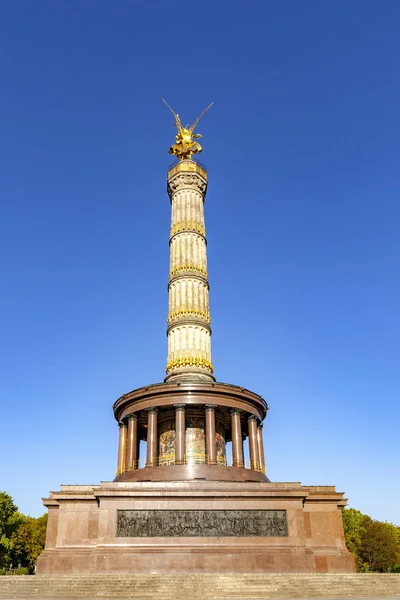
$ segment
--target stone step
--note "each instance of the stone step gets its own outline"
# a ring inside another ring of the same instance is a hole
[[[153,600],[162,596],[162,600],[220,600],[284,598],[395,596],[400,596],[400,574],[272,574],[226,574],[220,575],[210,574],[188,573],[189,574],[153,575],[139,575],[121,574],[117,575],[57,576],[53,575],[0,577],[0,600],[83,600],[128,599]]]

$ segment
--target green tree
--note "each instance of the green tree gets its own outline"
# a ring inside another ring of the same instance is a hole
[[[362,533],[361,546],[359,550],[359,555],[363,564],[368,566],[368,571],[385,572],[395,570],[396,566],[400,560],[400,550],[398,536],[398,528],[391,524],[374,520],[369,517],[365,517],[364,522],[364,532]]]
[[[360,551],[362,544],[362,537],[365,531],[365,525],[364,525],[366,516],[358,510],[351,508],[343,509],[342,514],[345,539],[346,545],[348,549],[353,555],[355,559],[356,567],[357,571],[361,571],[364,570],[360,555]]]
[[[12,556],[12,552],[14,545],[12,538],[14,533],[18,528],[20,524],[24,521],[24,517],[18,510],[11,497],[5,492],[0,492],[0,569],[6,569],[9,567]]]
[[[44,550],[47,522],[47,513],[38,518],[28,517],[27,516],[12,535],[14,564],[19,564],[23,567],[27,567],[32,572],[38,556]]]

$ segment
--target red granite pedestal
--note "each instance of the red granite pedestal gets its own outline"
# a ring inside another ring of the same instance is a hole
[[[222,481],[161,481],[107,482],[97,486],[62,486],[60,492],[53,492],[44,502],[49,511],[46,549],[39,558],[37,568],[39,574],[217,572],[354,572],[354,561],[345,546],[340,508],[345,504],[343,495],[330,486],[303,486],[298,483],[276,483],[247,481],[243,478],[242,482]],[[118,530],[118,511],[138,511],[188,511],[286,511],[287,531],[259,537],[242,535],[230,537],[207,536],[139,537],[121,536]],[[158,469],[147,469],[155,475]]]

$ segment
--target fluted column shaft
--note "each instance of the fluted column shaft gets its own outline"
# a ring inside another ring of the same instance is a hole
[[[217,465],[216,439],[215,414],[216,405],[206,405],[205,410],[206,432],[206,452],[208,460],[208,464],[213,465]]]
[[[119,439],[118,454],[117,475],[125,472],[126,468],[126,456],[127,434],[127,427],[122,421],[119,425]]]
[[[240,411],[233,409],[231,412],[231,418],[232,440],[232,461],[234,467],[244,467],[243,456],[243,449],[241,427],[241,422]]]
[[[158,412],[156,408],[152,408],[148,410],[147,444],[147,450],[146,467],[157,466],[158,446],[157,425],[157,412]]]
[[[257,424],[257,420],[255,416],[250,416],[248,420],[249,438],[250,467],[253,470],[259,470],[258,461],[258,445]]]
[[[176,429],[175,446],[175,464],[180,465],[184,464],[185,460],[185,405],[175,405],[175,425]]]
[[[137,414],[130,414],[128,417],[127,440],[126,461],[126,470],[132,470],[137,468],[137,448],[138,444],[137,435]]]
[[[214,381],[211,357],[211,335],[206,243],[204,220],[204,203],[207,186],[207,172],[193,160],[182,160],[168,171],[168,191],[172,205],[170,249],[169,300],[167,338],[168,336],[167,380],[192,379]]]
[[[260,424],[257,429],[258,452],[258,457],[259,469],[263,472],[265,473],[265,459],[264,454],[263,437],[262,432],[263,428],[263,424]]]

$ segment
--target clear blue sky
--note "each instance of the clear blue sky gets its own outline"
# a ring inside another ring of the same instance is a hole
[[[269,476],[272,480],[337,485],[354,506],[376,518],[400,522],[399,445],[400,341],[399,210],[400,192],[400,3],[396,0],[220,1],[190,3],[143,0],[4,0],[0,7],[0,199],[1,205],[0,488],[10,492],[21,510],[36,516],[44,512],[40,498],[63,483],[93,483],[114,478],[118,432],[111,406],[122,393],[165,377],[169,207],[166,190],[167,150],[174,138],[173,119],[161,100],[162,95],[189,122],[212,100],[216,103],[200,124],[205,149],[200,158],[209,168],[209,186],[206,208],[213,331],[213,360],[218,380],[243,385],[265,396],[271,407],[264,431]]]

